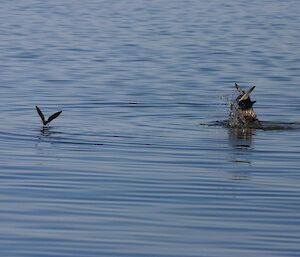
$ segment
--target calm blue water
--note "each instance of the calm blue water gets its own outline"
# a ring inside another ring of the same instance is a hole
[[[226,119],[228,112],[228,103],[234,93],[234,82],[239,82],[242,87],[257,86],[253,94],[259,119],[272,122],[300,122],[300,2],[296,0],[252,1],[222,0],[204,1],[131,0],[115,1],[77,0],[55,1],[28,0],[24,1],[2,1],[0,11],[0,112],[0,256],[44,257],[49,256],[195,257],[300,256],[300,147],[300,130],[262,130],[238,131],[216,126],[199,125]],[[56,111],[64,111],[48,130],[43,130],[34,106],[38,104],[47,116]]]

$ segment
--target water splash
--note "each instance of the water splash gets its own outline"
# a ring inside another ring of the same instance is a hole
[[[236,130],[243,134],[256,129],[261,130],[289,130],[300,129],[300,122],[285,122],[271,121],[255,120],[254,122],[250,122],[246,120],[244,114],[246,113],[241,114],[239,110],[238,102],[236,100],[237,96],[232,94],[232,99],[229,100],[229,114],[227,120],[210,121],[212,122],[201,123],[198,125],[205,126],[218,126],[232,129],[232,130],[236,131]]]

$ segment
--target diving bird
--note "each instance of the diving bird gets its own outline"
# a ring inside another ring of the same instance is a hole
[[[62,112],[63,111],[56,112],[53,114],[46,120],[44,115],[38,106],[36,106],[36,109],[41,119],[44,126],[45,126],[51,122],[53,120],[59,116]]]
[[[246,91],[241,89],[241,87],[236,83],[235,82],[235,86],[239,94],[235,100],[231,105],[231,110],[230,115],[231,123],[236,126],[242,125],[245,126],[251,125],[259,123],[259,121],[257,118],[256,112],[254,111],[253,106],[256,101],[251,101],[250,96],[255,87],[256,86],[252,86],[249,90]]]

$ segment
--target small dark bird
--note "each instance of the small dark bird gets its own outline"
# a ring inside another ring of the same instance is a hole
[[[46,120],[44,115],[38,106],[36,106],[36,109],[41,119],[44,126],[45,126],[51,122],[53,120],[59,116],[62,112],[62,111],[57,112],[53,114]]]
[[[241,89],[239,85],[235,83],[236,88],[239,93],[238,97],[235,100],[231,105],[231,112],[230,114],[231,122],[233,126],[237,126],[241,125],[246,126],[256,124],[260,123],[258,122],[257,116],[253,108],[253,106],[256,101],[251,101],[250,96],[255,87],[256,86],[252,86],[249,90],[245,91]]]

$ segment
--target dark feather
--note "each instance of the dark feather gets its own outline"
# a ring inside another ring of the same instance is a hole
[[[42,112],[38,106],[36,106],[36,109],[43,123],[43,125],[46,125],[47,123],[45,120],[45,118]]]
[[[245,94],[245,93],[236,82],[235,85],[235,86],[238,91],[241,95]]]
[[[49,123],[56,118],[62,113],[62,111],[58,111],[60,112],[57,112],[51,115],[48,119],[46,123],[46,124]]]

